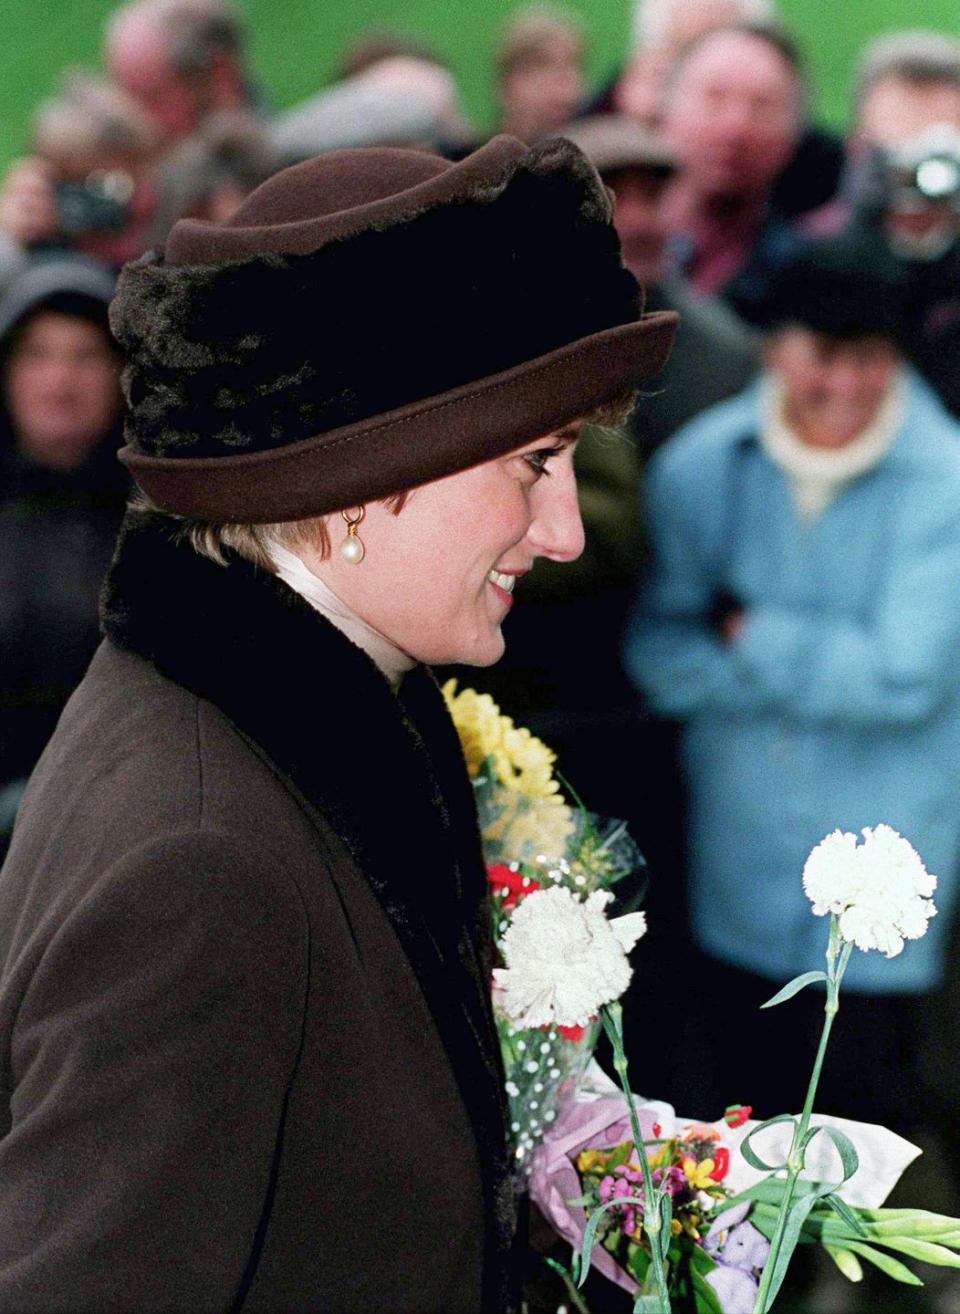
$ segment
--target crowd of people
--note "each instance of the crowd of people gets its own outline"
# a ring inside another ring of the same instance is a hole
[[[467,678],[558,749],[562,768],[598,812],[628,818],[651,864],[651,930],[625,1016],[635,1055],[649,1054],[649,1015],[669,1016],[656,1069],[638,1074],[640,1087],[706,1117],[743,1098],[767,1116],[799,1102],[809,1045],[789,1046],[781,1020],[756,1010],[777,985],[820,964],[823,933],[799,886],[804,856],[828,831],[888,823],[912,839],[938,878],[938,916],[924,940],[890,963],[862,955],[851,967],[825,1104],[949,1146],[960,1103],[943,1043],[958,989],[949,972],[960,846],[960,38],[928,29],[885,33],[860,52],[844,139],[815,121],[803,51],[769,0],[635,0],[634,47],[602,88],[588,82],[589,30],[572,13],[543,4],[514,11],[495,50],[496,129],[531,145],[561,135],[582,149],[610,191],[624,263],[645,288],[647,309],[679,310],[682,322],[671,359],[634,408],[625,436],[596,427],[581,439],[576,456],[587,547],[574,565],[544,560],[517,587],[504,661]],[[103,34],[103,73],[72,70],[35,113],[24,152],[0,185],[0,854],[7,842],[23,786],[98,642],[97,599],[129,488],[116,457],[123,420],[120,355],[107,319],[119,267],[160,246],[183,217],[225,225],[247,195],[283,167],[339,148],[401,145],[460,161],[484,140],[463,110],[454,74],[430,43],[387,30],[365,33],[340,57],[334,82],[292,109],[272,113],[259,89],[239,15],[227,0],[133,0],[114,11]],[[815,1027],[814,995],[797,1032]],[[940,1049],[924,1041],[936,1016]]]

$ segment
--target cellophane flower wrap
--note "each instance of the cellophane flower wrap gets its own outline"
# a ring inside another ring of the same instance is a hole
[[[493,984],[494,1010],[504,1061],[517,1175],[525,1180],[534,1150],[576,1091],[600,1035],[599,1007],[623,994],[630,976],[625,954],[644,931],[643,914],[632,911],[641,894],[643,859],[622,822],[604,820],[567,801],[554,771],[556,756],[544,743],[502,714],[491,696],[466,689],[459,692],[453,679],[442,689],[461,741],[474,790],[490,886],[496,959]]]
[[[658,1102],[641,1102],[638,1114],[647,1159],[657,1185],[663,1184],[672,1200],[671,1234],[668,1252],[671,1306],[676,1311],[697,1311],[701,1314],[749,1314],[770,1243],[748,1220],[751,1206],[746,1202],[729,1207],[732,1156],[737,1128],[745,1124],[752,1110],[738,1105],[728,1110],[727,1119],[711,1124],[686,1122],[676,1117],[670,1105]],[[633,1294],[646,1281],[650,1263],[649,1247],[643,1234],[644,1191],[625,1101],[611,1086],[609,1094],[576,1100],[564,1109],[548,1141],[535,1155],[530,1181],[531,1194],[546,1217],[576,1251],[581,1248],[587,1218],[599,1204],[622,1200],[603,1216],[590,1262],[610,1280]]]

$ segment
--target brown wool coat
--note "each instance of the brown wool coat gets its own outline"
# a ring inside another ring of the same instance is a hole
[[[161,527],[142,518],[127,532],[108,588],[105,641],[32,779],[0,884],[0,1082],[9,1125],[0,1144],[0,1307],[5,1314],[143,1311],[421,1311],[474,1313],[506,1309],[512,1202],[506,1175],[501,1077],[489,1010],[484,878],[469,787],[453,729],[429,673],[411,672],[397,701],[367,658],[278,581],[236,560],[225,570],[170,542]]]

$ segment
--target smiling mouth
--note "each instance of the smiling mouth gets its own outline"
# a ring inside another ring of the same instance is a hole
[[[488,577],[490,581],[508,593],[512,593],[516,582],[516,576],[503,574],[491,569],[488,573]]]

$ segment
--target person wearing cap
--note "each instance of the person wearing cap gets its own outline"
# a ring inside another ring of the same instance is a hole
[[[647,291],[646,307],[678,311],[682,319],[667,371],[644,389],[651,394],[636,408],[631,429],[641,451],[647,457],[680,426],[711,405],[740,391],[755,376],[758,366],[757,345],[742,324],[721,300],[698,293],[672,266],[667,247],[669,232],[668,205],[669,187],[676,174],[675,157],[660,134],[623,115],[604,114],[587,117],[569,125],[562,133],[587,155],[615,196],[614,217],[625,264]]]
[[[123,513],[129,481],[116,458],[121,430],[120,359],[109,331],[107,312],[116,281],[110,271],[80,257],[52,257],[32,260],[0,299],[0,724],[0,859],[5,851],[21,791],[73,689],[79,682],[99,642],[98,598]]]
[[[695,1089],[708,1110],[747,1091],[761,1118],[795,1109],[806,1087],[822,1019],[823,997],[808,991],[790,1004],[791,1022],[757,1010],[786,980],[822,962],[826,924],[813,915],[800,881],[807,854],[827,833],[887,823],[911,840],[937,877],[937,916],[925,936],[889,962],[878,954],[854,953],[844,980],[844,1000],[817,1104],[828,1112],[879,1122],[909,1136],[932,1119],[918,1053],[925,1009],[943,974],[947,931],[960,863],[960,609],[960,430],[923,381],[903,365],[897,290],[837,242],[816,245],[780,276],[759,384],[701,416],[661,449],[649,469],[648,499],[654,560],[626,651],[632,675],[658,710],[683,722],[683,758],[688,795],[692,933],[702,955],[688,1026],[700,1036],[691,1050],[678,1043],[671,1055],[678,1099]],[[716,1047],[704,1042],[702,1000],[721,999],[728,1022]]]
[[[261,185],[226,223],[180,220],[165,247],[124,270],[111,318],[127,358],[126,462],[142,493],[125,524],[104,596],[104,641],[29,784],[0,884],[1,1021],[7,1132],[0,1145],[0,1306],[22,1310],[504,1311],[513,1307],[514,1215],[501,1070],[489,996],[490,945],[485,873],[463,753],[428,664],[496,661],[514,581],[540,556],[572,560],[583,546],[571,457],[581,419],[613,408],[666,358],[676,317],[643,314],[639,287],[622,265],[606,192],[581,152],[561,141],[534,148],[501,136],[459,163],[397,149],[336,152],[287,169]]]

